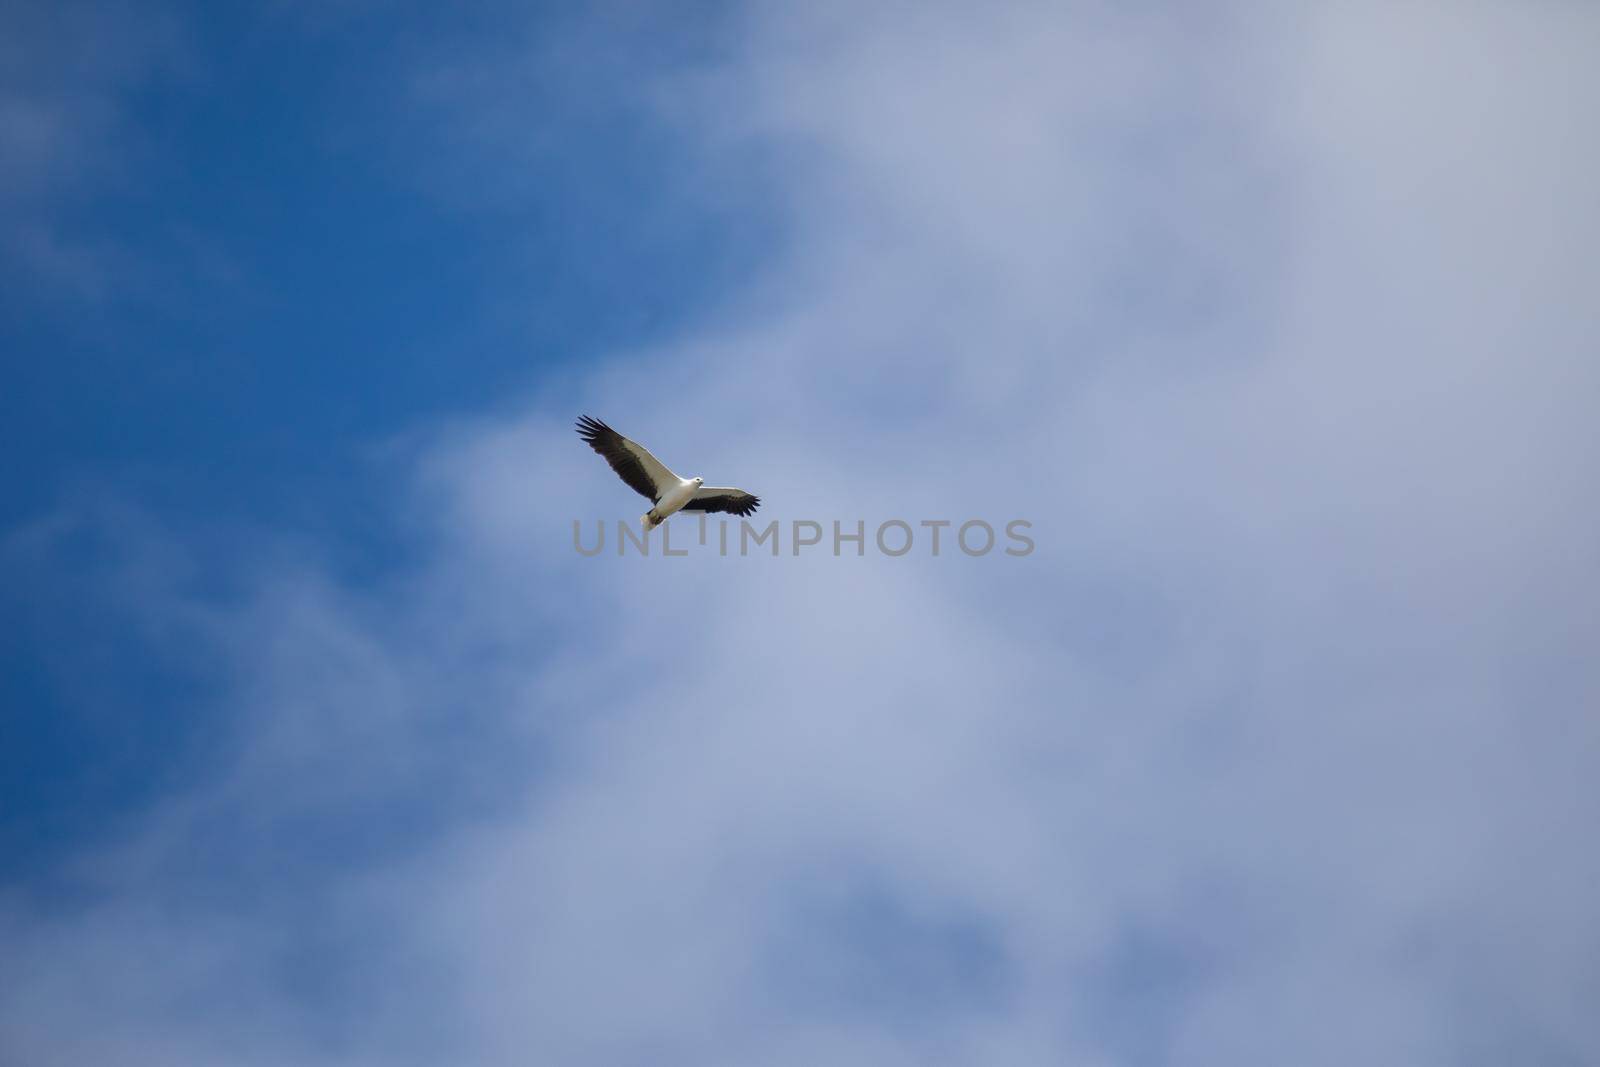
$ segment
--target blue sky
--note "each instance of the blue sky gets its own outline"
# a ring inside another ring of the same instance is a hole
[[[0,504],[0,1060],[129,1063],[1589,1063],[1598,1052],[1594,849],[1600,509],[1594,504],[1599,146],[1591,117],[1600,19],[1583,5],[936,4],[238,5],[12,4],[0,18],[0,418],[7,429]],[[644,507],[571,434],[577,413],[600,415],[683,469],[758,491],[773,519],[1033,522],[1033,555],[586,559],[571,551],[573,519],[633,520]]]
[[[18,441],[5,470],[4,520],[20,526],[77,494],[107,494],[150,515],[180,516],[225,544],[243,528],[312,539],[334,564],[370,577],[402,555],[372,449],[428,420],[494,407],[503,393],[666,330],[753,256],[764,223],[754,186],[746,203],[696,201],[675,189],[661,140],[623,98],[600,99],[569,70],[535,70],[512,90],[548,133],[550,151],[524,150],[509,175],[427,83],[475,76],[475,55],[539,49],[576,31],[556,19],[521,19],[511,11],[330,15],[284,8],[190,9],[39,5],[13,15],[32,46],[11,59],[20,146],[27,122],[59,121],[34,160],[19,159],[11,222],[21,244],[46,241],[71,268],[54,276],[23,252],[7,257],[6,349],[13,354],[3,416]],[[116,633],[98,633],[122,686],[142,685],[140,725],[103,730],[79,716],[69,677],[82,669],[75,640],[104,629],[92,588],[64,598],[61,572],[20,581],[15,622],[17,713],[8,723],[8,787],[26,790],[6,806],[7,860],[62,843],[60,820],[96,821],[84,789],[118,791],[159,781],[193,702],[192,663],[158,664]],[[93,783],[72,780],[80,745],[107,747]],[[639,58],[667,66],[698,43],[687,33]],[[225,552],[195,580],[220,583],[236,561]],[[60,567],[100,564],[117,546],[99,544]],[[629,49],[646,19],[618,18]],[[493,40],[509,24],[519,42]]]

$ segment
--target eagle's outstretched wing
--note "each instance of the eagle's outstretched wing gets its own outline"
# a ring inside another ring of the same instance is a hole
[[[668,488],[676,485],[682,480],[641,445],[622,436],[603,422],[583,415],[577,422],[577,432],[611,467],[628,486],[655,503],[659,501]]]
[[[723,512],[742,517],[753,513],[761,502],[757,496],[737,488],[715,487],[701,487],[683,507],[683,511]]]

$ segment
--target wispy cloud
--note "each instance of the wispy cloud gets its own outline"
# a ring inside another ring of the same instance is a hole
[[[113,275],[124,281],[138,274],[113,240],[80,217],[96,196],[126,192],[132,175],[149,152],[130,116],[129,97],[160,72],[182,66],[186,52],[181,23],[166,6],[95,2],[12,5],[5,14],[5,42],[0,44],[0,226],[5,231],[0,250],[12,288],[37,283],[82,297],[102,297]]]

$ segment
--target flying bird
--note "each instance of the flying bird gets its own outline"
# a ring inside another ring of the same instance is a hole
[[[653,507],[640,518],[647,531],[661,524],[669,516],[678,511],[723,512],[742,517],[753,513],[760,504],[759,497],[740,489],[704,486],[702,477],[683,479],[665,466],[641,445],[622,436],[603,422],[583,415],[577,422],[577,431],[582,439],[603,458],[628,486],[652,501]]]

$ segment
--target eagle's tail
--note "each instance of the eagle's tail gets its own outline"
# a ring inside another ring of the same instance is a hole
[[[648,532],[661,524],[662,520],[653,509],[641,516],[641,522],[646,532]]]

